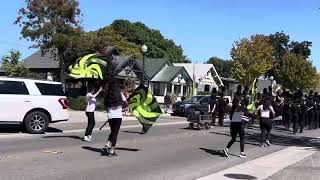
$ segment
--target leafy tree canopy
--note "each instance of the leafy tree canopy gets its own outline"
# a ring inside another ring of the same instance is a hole
[[[217,57],[212,57],[206,62],[209,64],[213,64],[219,75],[219,76],[224,77],[231,77],[230,68],[231,70],[231,61],[222,59]]]
[[[144,44],[148,46],[148,51],[147,56],[153,58],[166,58],[173,62],[189,62],[189,60],[183,55],[183,51],[181,46],[176,45],[173,40],[164,38],[160,31],[158,30],[148,28],[146,25],[140,22],[131,23],[130,21],[126,20],[116,20],[109,26],[112,28],[119,34],[123,37],[128,41],[137,45],[140,47]]]
[[[282,79],[282,83],[281,84],[286,88],[292,90],[302,89],[303,90],[313,88],[318,85],[317,84],[316,82],[318,77],[316,69],[312,64],[310,61],[306,60],[306,57],[300,54],[296,54],[291,52],[284,55],[282,68],[278,69],[277,68],[276,74],[277,73],[280,79]]]
[[[27,77],[29,76],[29,72],[27,68],[20,62],[21,53],[20,52],[15,50],[11,50],[9,55],[4,56],[2,57],[1,66],[3,70],[4,70],[7,76],[22,77]]]
[[[235,42],[231,51],[232,62],[231,63],[231,76],[236,79],[240,82],[247,85],[253,82],[254,79],[266,73],[269,69],[273,67],[274,63],[274,56],[273,58],[274,49],[272,45],[268,36],[260,35],[254,35],[249,39],[245,38]]]

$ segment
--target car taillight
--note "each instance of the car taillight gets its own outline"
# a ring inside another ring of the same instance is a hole
[[[68,109],[69,107],[69,103],[67,99],[65,98],[60,98],[58,101],[62,107],[64,109]]]

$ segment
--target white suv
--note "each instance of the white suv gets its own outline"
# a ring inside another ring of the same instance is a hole
[[[20,124],[24,125],[27,131],[34,134],[42,133],[46,131],[50,123],[68,120],[68,102],[62,87],[62,84],[58,82],[17,78],[0,77],[0,124]]]

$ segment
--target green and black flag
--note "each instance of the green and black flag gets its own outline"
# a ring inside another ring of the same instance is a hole
[[[158,118],[162,113],[161,109],[156,99],[152,94],[150,88],[143,86],[145,85],[140,85],[139,87],[135,89],[134,93],[130,96],[128,103],[128,107],[129,109],[136,117],[143,126],[144,127],[144,131],[147,132],[150,128],[156,121]]]
[[[250,113],[254,113],[256,111],[256,107],[255,105],[257,97],[257,79],[254,79],[254,80],[251,87],[251,92],[249,104],[248,103],[247,109],[248,109]]]
[[[107,63],[103,60],[100,58],[102,57],[100,54],[96,53],[95,54],[91,54],[85,55],[85,56],[78,59],[74,65],[69,66],[69,75],[74,78],[77,79],[82,79],[80,78],[87,79],[85,78],[96,79],[100,79],[102,80],[106,78],[106,65]]]

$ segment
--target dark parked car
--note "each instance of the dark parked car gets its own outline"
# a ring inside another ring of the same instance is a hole
[[[202,111],[206,109],[207,109],[210,96],[198,95],[197,96],[193,96],[193,97],[187,100],[174,103],[172,107],[173,115],[182,116],[186,116],[189,110],[192,109],[196,110],[197,111]]]

